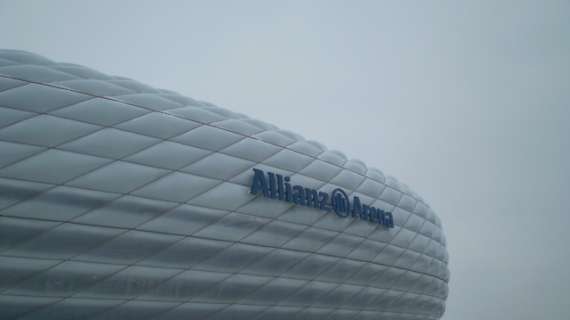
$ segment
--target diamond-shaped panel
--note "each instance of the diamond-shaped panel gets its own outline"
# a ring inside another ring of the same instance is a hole
[[[22,51],[0,49],[0,177],[0,318],[5,319],[271,319],[437,319],[443,315],[449,277],[448,256],[440,220],[426,202],[402,183],[365,164],[294,133],[232,111],[165,90],[156,89],[130,79],[107,75],[78,65],[59,63]],[[339,218],[335,213],[250,194],[253,167],[290,177],[292,183],[326,192],[341,188],[364,203],[393,213],[395,227],[387,228],[356,218]]]

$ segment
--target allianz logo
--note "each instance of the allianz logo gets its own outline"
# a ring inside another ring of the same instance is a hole
[[[337,188],[330,193],[319,191],[299,185],[294,185],[289,177],[271,172],[265,172],[259,169],[253,168],[254,175],[250,191],[251,194],[261,194],[265,197],[284,201],[313,208],[322,210],[327,212],[334,211],[336,215],[342,218],[352,217],[357,218],[382,225],[388,228],[394,228],[393,216],[392,213],[375,207],[362,204],[358,196],[353,196],[352,201],[343,189]]]

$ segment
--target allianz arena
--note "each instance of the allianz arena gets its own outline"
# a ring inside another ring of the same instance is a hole
[[[211,104],[120,77],[110,76],[76,64],[57,63],[32,53],[0,49],[0,319],[166,319],[246,320],[317,319],[439,319],[445,311],[449,277],[446,243],[439,218],[420,197],[403,184],[375,169],[294,133]]]

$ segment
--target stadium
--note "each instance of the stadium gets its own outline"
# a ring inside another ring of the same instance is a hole
[[[439,319],[444,314],[449,282],[448,257],[441,221],[428,204],[407,186],[377,169],[300,135],[231,110],[122,77],[112,76],[79,65],[57,62],[29,52],[0,49],[0,319],[210,319],[214,320],[347,319]],[[255,181],[256,171],[264,176]]]

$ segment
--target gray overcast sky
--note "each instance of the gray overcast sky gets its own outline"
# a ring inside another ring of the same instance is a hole
[[[405,182],[426,199],[443,220],[449,244],[451,275],[450,292],[445,319],[570,319],[570,211],[570,1],[172,1],[0,1],[0,47],[30,50],[55,60],[82,64],[107,73],[128,77],[214,103],[291,130],[366,162]]]

